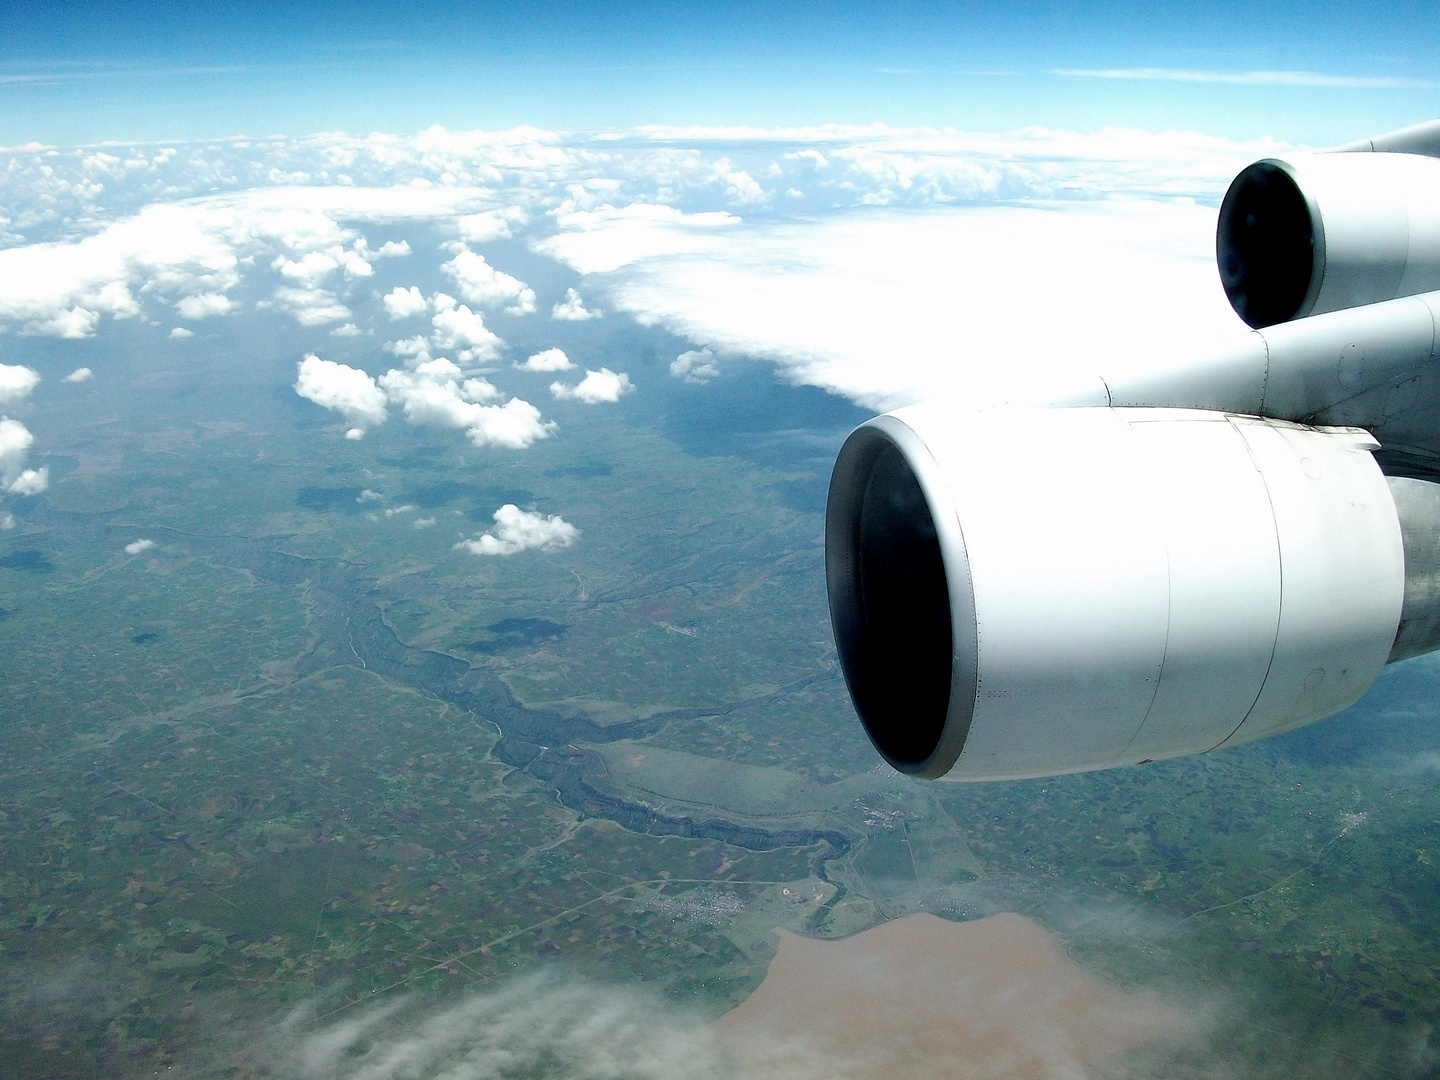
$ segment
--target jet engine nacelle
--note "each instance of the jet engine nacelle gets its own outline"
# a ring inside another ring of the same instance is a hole
[[[1371,455],[1375,442],[1363,429],[1323,429],[1229,413],[1163,408],[1072,408],[957,416],[954,410],[920,404],[875,418],[854,431],[838,454],[825,521],[827,584],[840,661],[856,708],[876,748],[895,768],[912,775],[970,780],[1051,775],[1189,754],[1284,732],[1346,708],[1366,691],[1387,661],[1440,646],[1440,484],[1385,478]]]
[[[1411,153],[1332,153],[1291,160],[1266,159],[1250,165],[1234,179],[1222,203],[1217,227],[1216,250],[1222,282],[1235,311],[1250,327],[1259,328],[1303,317],[1440,289],[1440,159]]]

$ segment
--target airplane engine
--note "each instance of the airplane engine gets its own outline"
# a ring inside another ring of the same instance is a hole
[[[1234,179],[1221,205],[1215,248],[1222,282],[1235,312],[1254,329],[1312,315],[1440,289],[1440,159],[1411,153],[1328,153],[1288,161],[1269,158],[1250,165]]]
[[[1190,409],[1073,408],[956,416],[954,409],[919,404],[873,419],[854,431],[841,449],[831,482],[826,523],[827,588],[840,661],[853,700],[873,744],[896,769],[920,777],[977,780],[1051,775],[1177,756],[1274,735],[1332,714],[1359,700],[1387,662],[1440,646],[1440,484],[1385,478],[1371,454],[1377,443],[1360,428],[1322,429],[1274,420]]]

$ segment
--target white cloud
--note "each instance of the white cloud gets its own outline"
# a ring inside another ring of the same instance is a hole
[[[386,416],[386,397],[374,380],[364,371],[309,354],[298,364],[295,390],[299,395],[323,407],[339,412],[352,426],[345,436],[354,440],[362,437],[366,429],[384,423]]]
[[[573,388],[559,382],[551,383],[550,390],[557,399],[568,400],[577,400],[587,404],[609,403],[618,402],[620,397],[635,390],[633,384],[626,373],[617,373],[603,366],[599,371],[587,370],[585,378]]]
[[[463,540],[454,546],[456,550],[464,550],[476,555],[497,556],[509,556],[531,549],[537,549],[543,552],[554,552],[573,546],[580,534],[578,529],[557,515],[544,516],[537,512],[521,511],[515,504],[506,504],[494,512],[495,525],[487,532],[475,538]]]
[[[462,216],[457,219],[456,224],[462,239],[469,242],[482,243],[511,237],[515,228],[522,226],[527,223],[527,215],[521,207],[511,207],[501,210],[490,210]]]
[[[1077,69],[1055,68],[1047,73],[1070,78],[1239,85],[1371,89],[1440,89],[1440,83],[1432,80],[1389,76],[1330,75],[1302,70],[1253,70],[1237,71],[1163,68]]]
[[[281,287],[274,292],[274,304],[292,316],[297,322],[306,327],[314,327],[349,319],[351,311],[332,293],[324,289]]]
[[[57,337],[64,339],[81,339],[92,336],[100,318],[100,312],[76,306],[67,310],[55,311],[47,317],[35,319],[27,323],[23,332],[27,334]]]
[[[372,257],[377,258],[400,257],[412,255],[411,247],[408,241],[401,240],[384,242],[378,251],[374,252]]]
[[[330,330],[329,335],[333,337],[348,338],[363,336],[366,332],[353,323],[346,323],[341,326]]]
[[[379,492],[368,488],[361,491],[360,495],[356,499],[357,503],[362,503],[370,501],[377,501],[383,499],[383,495]]]
[[[604,316],[603,312],[586,308],[578,292],[573,288],[567,288],[565,296],[562,300],[553,305],[551,315],[553,319],[565,321],[583,321]]]
[[[139,539],[124,546],[124,551],[128,554],[133,555],[137,555],[156,547],[156,543],[152,540],[148,539]]]
[[[4,404],[22,399],[27,396],[41,380],[38,372],[22,365],[8,365],[0,362],[0,404]]]
[[[714,354],[708,349],[686,351],[681,354],[670,364],[669,369],[671,375],[691,384],[704,384],[717,377],[719,373]]]
[[[26,333],[75,338],[93,335],[102,315],[128,319],[141,314],[139,295],[152,295],[174,304],[180,298],[221,294],[238,284],[248,261],[261,256],[304,289],[311,289],[340,268],[349,279],[373,273],[368,258],[407,253],[409,244],[395,243],[370,253],[356,233],[340,221],[445,219],[483,194],[474,187],[417,187],[410,183],[368,188],[304,182],[303,187],[269,183],[243,191],[156,203],[104,225],[97,233],[75,240],[15,244],[0,250],[0,322],[16,324]],[[42,204],[48,180],[40,165],[33,179]],[[64,189],[72,199],[80,189],[72,182]],[[105,189],[92,189],[89,198],[101,197]],[[195,183],[201,191],[214,183]]]
[[[70,374],[64,377],[63,381],[67,383],[80,383],[88,381],[92,378],[93,374],[92,370],[87,367],[80,367],[71,372]]]
[[[392,321],[399,320],[427,313],[429,309],[429,303],[423,296],[418,287],[412,286],[407,288],[396,287],[385,295],[382,302],[387,313]]]
[[[536,299],[534,291],[514,277],[490,266],[483,255],[463,248],[450,260],[442,265],[441,270],[456,283],[457,290],[463,298],[472,303],[490,309],[503,308],[507,314],[524,315],[535,312]]]
[[[434,526],[437,519],[434,517],[418,518],[411,523],[414,529],[422,529]]]
[[[48,489],[48,468],[24,469],[19,474],[6,488],[9,493],[22,496],[31,496],[40,494]]]
[[[637,202],[621,208],[606,205],[593,210],[573,210],[555,215],[562,233],[534,244],[536,250],[562,260],[584,274],[609,272],[637,261],[663,255],[703,255],[720,247],[724,233],[741,224],[741,219],[723,211],[688,214],[672,206]]]
[[[35,440],[32,434],[22,423],[0,415],[0,487],[7,489],[21,477],[25,460]]]
[[[394,403],[400,405],[408,422],[465,430],[468,438],[478,447],[495,446],[513,449],[523,449],[555,432],[555,424],[542,421],[540,412],[528,402],[514,397],[504,404],[491,404],[503,395],[491,384],[482,378],[464,378],[461,369],[449,359],[440,358],[423,362],[410,369],[392,369],[381,376],[379,382]]]
[[[518,366],[525,370],[539,372],[552,372],[573,370],[575,366],[560,348],[551,348],[531,355],[524,363]]]
[[[794,381],[819,386],[880,410],[943,394],[984,402],[1048,387],[1056,392],[1141,363],[1155,364],[1157,343],[1174,343],[1176,326],[1184,326],[1188,345],[1220,341],[1244,329],[1226,301],[1212,262],[1215,209],[1180,201],[1113,201],[1022,207],[967,206],[916,212],[875,208],[838,214],[813,222],[748,222],[711,237],[703,254],[636,255],[654,248],[632,245],[628,221],[593,226],[585,240],[613,253],[605,265],[624,267],[606,280],[614,305],[721,354],[742,354],[775,360]],[[611,226],[619,232],[613,243],[597,240]],[[592,264],[586,247],[576,266]]]
[[[396,356],[429,359],[429,341],[424,335],[417,335],[412,337],[386,343],[383,348]]]
[[[182,340],[195,337],[194,332],[184,327],[177,327],[171,328],[168,337],[173,340]]]
[[[0,512],[0,531],[7,531],[13,529],[16,524],[16,520],[12,512]]]
[[[431,341],[435,348],[450,350],[460,350],[460,358],[464,361],[486,362],[498,359],[503,340],[487,328],[480,313],[472,311],[466,304],[438,311],[431,320],[434,331]]]
[[[385,517],[389,518],[413,512],[417,507],[412,504],[407,504],[396,507],[388,508],[384,511]]]
[[[184,297],[174,305],[182,318],[194,321],[202,320],[213,316],[230,314],[237,308],[235,302],[223,293],[211,292]]]

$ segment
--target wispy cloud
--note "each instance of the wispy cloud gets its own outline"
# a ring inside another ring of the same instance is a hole
[[[1230,71],[1162,68],[1123,68],[1089,69],[1055,68],[1048,71],[1050,75],[1073,78],[1241,85],[1378,89],[1440,89],[1440,82],[1413,78],[1391,77],[1341,76],[1305,71],[1273,70]]]

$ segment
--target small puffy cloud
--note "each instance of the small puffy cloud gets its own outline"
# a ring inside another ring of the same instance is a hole
[[[384,296],[382,301],[386,311],[392,321],[399,320],[427,313],[430,305],[416,286],[404,288],[397,286]]]
[[[0,405],[22,399],[28,395],[41,380],[37,371],[21,365],[9,365],[0,363]]]
[[[33,434],[21,423],[6,417],[0,417],[0,486],[8,489],[21,475],[25,459],[34,442]]]
[[[506,313],[514,315],[532,314],[536,309],[535,291],[514,277],[490,266],[483,255],[463,248],[449,261],[442,265],[441,270],[456,283],[457,290],[464,299],[479,306],[491,309],[503,308]]]
[[[352,316],[349,310],[333,293],[317,288],[279,288],[274,295],[274,305],[285,311],[303,326],[314,327],[345,320]]]
[[[557,381],[549,386],[556,399],[575,400],[588,404],[609,403],[617,402],[621,396],[634,390],[633,384],[626,373],[617,373],[603,367],[598,371],[588,369],[584,379],[573,388]]]
[[[48,468],[39,469],[24,469],[19,474],[6,488],[9,493],[22,496],[31,496],[40,494],[48,488]]]
[[[309,354],[298,365],[295,389],[299,395],[324,407],[341,413],[352,426],[346,433],[346,438],[355,439],[361,438],[367,428],[382,424],[386,418],[386,395],[366,372]]]
[[[670,365],[669,369],[672,376],[679,378],[688,383],[697,384],[707,383],[719,374],[714,355],[707,349],[687,351],[681,354]]]
[[[602,311],[586,309],[578,292],[573,288],[567,288],[565,297],[552,307],[551,318],[564,321],[583,321],[604,316]]]
[[[124,551],[130,555],[138,555],[156,547],[156,543],[152,540],[148,539],[139,539],[124,546]]]
[[[386,343],[383,349],[397,356],[411,358],[429,359],[429,341],[424,335],[417,335],[412,337]]]
[[[427,518],[417,518],[412,523],[413,528],[418,529],[422,529],[434,526],[437,520],[435,517],[429,517]]]
[[[464,304],[449,309],[438,311],[432,319],[434,330],[431,343],[438,349],[459,350],[462,361],[478,361],[483,362],[498,359],[503,340],[486,327],[482,316]]]
[[[194,332],[184,327],[173,327],[168,336],[171,340],[184,340],[194,337]]]
[[[405,504],[397,507],[387,508],[384,512],[385,517],[389,518],[413,512],[417,507],[413,504]]]
[[[92,369],[85,367],[80,367],[73,371],[68,375],[64,377],[63,381],[67,383],[80,383],[85,382],[91,379],[93,375]]]
[[[401,406],[408,422],[464,430],[476,447],[496,446],[522,450],[553,433],[556,425],[542,421],[540,411],[526,401],[514,397],[504,404],[491,404],[502,395],[493,385],[481,378],[464,378],[461,369],[449,359],[439,358],[420,363],[410,369],[391,369],[378,380],[392,401]]]
[[[579,537],[580,531],[557,515],[544,516],[537,512],[522,511],[515,504],[506,504],[494,512],[495,525],[485,533],[471,539],[462,540],[454,546],[456,550],[464,550],[476,555],[493,556],[509,556],[531,549],[537,549],[543,552],[555,552],[572,546]]]
[[[370,501],[377,501],[383,499],[382,493],[367,488],[361,491],[360,495],[356,499],[356,503],[364,503]]]
[[[518,207],[513,207],[500,210],[490,210],[458,217],[456,224],[461,237],[467,241],[481,243],[512,237],[514,228],[525,225],[527,218],[524,210]]]
[[[237,305],[231,298],[222,293],[210,292],[184,297],[174,306],[182,318],[193,321],[198,321],[214,316],[228,315],[236,309]]]
[[[399,257],[408,256],[413,252],[407,240],[399,241],[386,241],[378,251],[374,252],[372,257],[378,258]]]
[[[552,372],[573,370],[575,366],[560,348],[551,348],[531,355],[524,363],[517,366],[525,370],[539,372]]]
[[[362,336],[366,333],[353,323],[346,323],[341,326],[333,329],[329,331],[330,336],[345,338]]]

